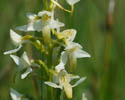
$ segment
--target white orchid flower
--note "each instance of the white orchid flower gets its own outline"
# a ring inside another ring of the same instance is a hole
[[[64,24],[60,22],[53,19],[54,17],[53,18],[53,13],[48,11],[42,11],[37,14],[39,15],[32,14],[28,15],[28,17],[30,20],[30,22],[26,25],[17,27],[18,30],[27,32],[28,31],[38,31],[38,32],[42,31],[43,35],[43,39],[47,41],[49,41],[51,36],[50,35],[51,29],[60,28],[58,27],[63,27],[64,25]]]
[[[77,76],[74,76],[70,74],[67,73],[66,70],[61,70],[58,75],[58,83],[48,82],[46,82],[44,83],[54,88],[58,88],[64,90],[66,95],[68,98],[72,98],[72,88],[78,85],[83,82],[86,78],[86,77],[79,78],[81,77]],[[78,78],[80,79],[73,85],[70,84],[70,83],[73,79],[77,79]]]
[[[38,15],[39,16],[43,19],[41,19],[42,21],[42,28],[43,38],[46,43],[50,42],[51,38],[50,40],[51,36],[51,29],[60,28],[58,27],[63,27],[64,25],[64,24],[60,22],[53,19],[53,17],[54,17],[52,12],[45,11],[43,12],[39,12]]]
[[[21,99],[25,100],[29,100],[28,99],[23,97],[24,96],[15,90],[11,88],[10,89],[10,93],[12,100],[23,100]]]
[[[66,0],[67,3],[72,6],[73,5],[79,2],[81,0]]]
[[[73,53],[73,55],[77,58],[90,57],[91,57],[88,53],[82,50],[82,46],[79,44],[74,42],[70,42],[70,44],[64,49],[67,51],[69,52],[67,53]]]
[[[59,33],[58,36],[59,39],[63,39],[64,38],[67,45],[70,43],[68,42],[72,42],[75,38],[77,31],[74,29],[67,29],[61,32],[57,32]],[[58,29],[59,31],[59,28]]]
[[[61,33],[64,34],[65,37],[67,41],[68,41],[72,42],[75,38],[77,31],[74,29],[69,29],[65,30]]]
[[[21,49],[22,45],[21,45],[23,41],[21,40],[22,38],[22,36],[18,34],[11,29],[10,32],[10,37],[14,45],[19,46],[17,48],[9,51],[4,52],[5,56],[6,54],[10,54],[15,53]]]
[[[28,57],[26,52],[25,51],[20,59],[18,56],[14,55],[10,55],[10,56],[17,65],[19,70],[20,71],[24,69],[26,69],[26,71],[21,75],[21,79],[23,79],[27,77],[28,75],[29,74],[33,71],[31,67],[32,64]]]
[[[65,49],[68,54],[68,55],[70,62],[71,70],[73,70],[74,69],[76,65],[77,59],[78,58],[91,57],[86,51],[82,50],[82,46],[80,44],[72,42],[69,42],[69,43],[66,47]]]

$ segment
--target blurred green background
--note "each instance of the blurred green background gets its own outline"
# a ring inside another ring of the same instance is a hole
[[[114,9],[113,18],[112,31],[107,30],[106,25],[106,19],[108,14],[108,10],[109,0],[81,0],[75,7],[75,11],[72,18],[68,13],[64,12],[59,9],[56,10],[57,15],[60,20],[66,24],[65,28],[75,28],[78,32],[75,41],[80,43],[83,47],[83,49],[90,53],[92,57],[88,58],[79,59],[78,61],[77,68],[75,73],[79,74],[81,76],[87,76],[87,80],[78,86],[74,88],[73,96],[74,96],[72,100],[82,100],[82,92],[86,93],[88,100],[125,100],[125,32],[125,0],[115,0],[116,5]],[[16,66],[10,57],[3,55],[4,51],[14,48],[9,36],[9,30],[21,25],[26,24],[27,20],[25,13],[30,12],[36,13],[44,8],[42,0],[0,0],[0,100],[10,100],[9,90],[11,86],[22,93],[27,95],[30,94],[35,95],[32,81],[30,81],[31,79],[26,78],[26,79],[13,82],[13,78],[15,73]],[[69,8],[70,6],[64,5],[65,8]],[[64,1],[59,0],[63,3]]]

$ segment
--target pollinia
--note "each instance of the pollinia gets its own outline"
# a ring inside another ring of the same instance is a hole
[[[36,98],[39,100],[62,100],[65,98],[69,98],[69,99],[73,98],[73,88],[78,85],[86,79],[86,77],[81,77],[77,75],[69,74],[75,70],[77,62],[77,58],[79,58],[90,57],[90,56],[86,51],[82,50],[82,46],[80,44],[73,42],[77,32],[75,29],[71,29],[61,30],[61,29],[65,24],[55,19],[55,12],[54,12],[56,8],[57,7],[64,11],[70,13],[68,14],[72,14],[74,10],[74,5],[80,0],[66,0],[66,4],[67,3],[71,6],[71,10],[66,9],[56,0],[44,0],[44,2],[46,6],[45,10],[38,12],[38,14],[27,13],[28,23],[25,25],[17,27],[16,30],[21,31],[29,34],[21,35],[20,35],[11,29],[10,30],[10,37],[12,41],[15,46],[15,49],[8,51],[4,52],[5,55],[9,55],[16,64],[18,66],[17,68],[18,70],[21,74],[21,79],[25,79],[27,77],[31,77],[31,75],[35,74],[35,77],[39,86],[43,85],[46,86],[46,91],[44,91],[44,93],[40,92],[40,88],[38,91],[43,95],[40,95]],[[25,44],[30,44],[36,48],[35,51],[39,53],[40,58],[30,57],[28,57],[29,53],[25,51],[23,52],[21,56],[17,56],[17,53],[21,50],[24,45]],[[11,88],[10,91],[11,98],[14,100],[31,100],[26,97],[15,90]],[[41,36],[36,36],[28,33],[31,32],[38,32],[35,34],[41,34]],[[40,77],[38,73],[37,74],[38,71],[42,73]],[[45,94],[49,95],[47,96],[49,97],[42,97]],[[39,81],[40,81],[44,84],[39,84],[38,80]],[[83,100],[87,100],[85,96],[84,96]]]

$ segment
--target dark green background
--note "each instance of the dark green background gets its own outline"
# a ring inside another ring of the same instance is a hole
[[[75,73],[81,76],[87,76],[87,80],[85,82],[74,88],[73,100],[82,100],[82,93],[85,92],[88,100],[125,100],[125,43],[125,0],[115,0],[115,4],[116,3],[113,15],[113,26],[111,34],[109,40],[107,40],[108,34],[107,30],[105,27],[106,21],[106,17],[108,12],[108,8],[109,0],[81,0],[75,7],[75,11],[72,18],[68,13],[64,12],[59,9],[56,10],[56,15],[60,20],[66,24],[65,28],[75,28],[78,32],[75,41],[79,43],[83,46],[83,49],[87,51],[91,54],[92,58],[84,58],[78,60],[77,68]],[[31,78],[23,80],[17,79],[15,83],[13,81],[13,77],[15,73],[16,66],[10,57],[3,55],[4,51],[14,48],[9,36],[9,29],[13,29],[17,26],[25,24],[27,21],[25,14],[28,12],[36,13],[44,8],[42,0],[0,0],[0,100],[10,100],[9,92],[9,88],[12,87],[24,94],[29,95],[35,95],[34,91],[32,84]],[[69,8],[70,6],[64,5],[65,8]],[[63,4],[64,0],[62,0]]]

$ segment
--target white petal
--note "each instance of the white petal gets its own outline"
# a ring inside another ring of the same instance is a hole
[[[72,87],[69,83],[65,83],[64,86],[64,90],[66,94],[66,95],[70,100],[72,97]]]
[[[73,85],[71,86],[74,87],[78,85],[83,82],[86,78],[87,77],[83,77],[81,78]]]
[[[23,59],[30,67],[31,63],[28,57],[26,52],[24,52],[22,56]]]
[[[29,26],[26,25],[22,25],[24,26],[20,26],[16,27],[16,30],[27,32],[27,27]]]
[[[37,20],[37,21],[29,23],[29,24],[17,27],[16,29],[22,31],[26,32],[31,31],[36,31],[40,32],[42,29],[42,24],[41,20]]]
[[[13,100],[21,100],[22,94],[21,94],[13,89],[11,88],[10,90],[10,94]]]
[[[69,50],[75,48],[82,48],[82,46],[77,43],[73,42],[69,42],[69,44],[65,49],[65,50]]]
[[[22,79],[26,78],[28,74],[32,72],[32,68],[28,67],[30,68],[27,68],[26,72],[25,72],[21,75],[21,79]]]
[[[26,32],[31,31],[36,31],[36,29],[34,27],[34,22],[32,22],[26,25],[20,26],[16,28],[17,30]]]
[[[15,55],[10,55],[10,56],[13,60],[19,67],[18,66],[19,70],[22,70],[24,68],[24,64],[22,60],[22,59]]]
[[[19,45],[21,42],[21,40],[22,36],[17,34],[17,33],[12,30],[10,30],[10,37],[11,39],[15,45]]]
[[[75,79],[79,79],[80,77],[81,76],[69,74],[70,80],[71,81]]]
[[[66,35],[66,38],[67,40],[72,42],[74,39],[76,35],[77,31],[74,29],[66,29],[68,30],[64,30],[62,33]]]
[[[39,32],[42,31],[43,26],[42,23],[41,19],[40,19],[36,21],[35,21],[33,25],[34,29]]]
[[[19,45],[18,48],[8,51],[4,52],[4,55],[15,53],[21,49],[22,45]]]
[[[61,27],[65,26],[63,25],[65,24],[58,21],[52,19],[50,22],[50,24],[49,24],[52,29]]]
[[[54,68],[58,71],[56,72],[59,72],[64,69],[65,69],[64,64],[65,63],[61,62]]]
[[[76,58],[80,58],[87,57],[91,57],[86,51],[79,49],[78,49],[74,54]]]
[[[62,87],[61,86],[51,82],[44,82],[45,84],[50,86],[54,88],[58,88],[62,89]]]
[[[32,22],[28,24],[27,27],[27,31],[36,31],[34,27],[34,22]]]
[[[68,47],[69,49],[72,48],[76,47],[80,49],[84,48],[78,43],[73,42],[69,42],[69,46]]]
[[[66,0],[69,5],[73,5],[80,1],[81,0]]]
[[[20,66],[21,60],[18,56],[14,55],[10,55],[10,56],[18,66],[19,64]]]
[[[28,13],[25,15],[29,18],[27,19],[33,20],[34,20],[34,19],[37,15],[32,13]]]
[[[52,16],[52,13],[48,11],[42,11],[38,13],[38,16],[42,17],[42,16],[46,14],[46,15],[51,16]]]
[[[68,57],[67,52],[63,51],[61,54],[61,62],[65,65],[67,63]]]

